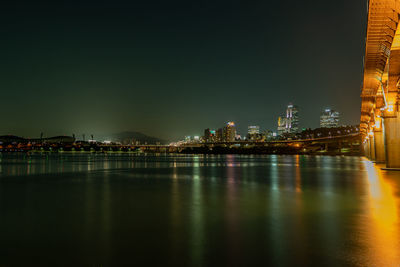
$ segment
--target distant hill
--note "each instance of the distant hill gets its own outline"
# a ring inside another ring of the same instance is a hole
[[[138,141],[142,144],[146,143],[149,144],[158,144],[156,143],[165,144],[166,142],[167,141],[156,137],[149,136],[140,132],[130,131],[126,131],[124,132],[116,133],[112,134],[95,136],[95,138],[93,139],[102,140],[100,141],[108,140],[116,142],[120,142],[123,144],[127,144]]]
[[[142,144],[158,144],[156,143],[165,144],[168,142],[167,141],[156,137],[149,136],[140,132],[130,131],[126,131],[124,132],[109,134],[101,135],[101,134],[93,136],[96,141],[102,141],[107,140],[115,142],[119,142],[123,144],[128,144],[135,143],[138,141]],[[74,142],[75,138],[68,136],[59,136],[43,138],[42,139],[38,138],[25,138],[17,136],[11,135],[4,135],[0,137],[0,142],[8,143],[15,142],[26,142],[30,141],[37,142],[41,141],[52,142]]]
[[[10,135],[2,135],[4,136],[0,136],[0,142],[21,142],[25,140],[24,138],[18,136]]]
[[[15,142],[18,143],[37,142],[57,143],[73,143],[75,140],[75,138],[70,136],[59,136],[40,138],[25,138],[17,136],[11,135],[2,135],[4,136],[0,136],[0,142],[3,143],[11,143]]]

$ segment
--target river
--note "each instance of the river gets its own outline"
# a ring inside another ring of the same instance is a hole
[[[0,154],[0,264],[52,264],[64,265],[85,264],[112,265],[116,264],[194,266],[251,266],[258,265],[281,266],[343,266],[400,267],[400,172],[385,171],[364,158],[358,157],[259,155],[175,155],[169,154],[151,155],[129,154],[60,154]]]

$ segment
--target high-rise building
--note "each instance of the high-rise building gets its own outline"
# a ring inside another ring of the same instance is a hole
[[[292,104],[288,104],[285,115],[278,118],[278,134],[281,135],[285,133],[297,133],[299,129],[299,124],[298,107]]]
[[[260,127],[258,126],[248,126],[248,134],[250,135],[259,134],[260,132]]]
[[[212,136],[211,132],[209,128],[208,128],[204,130],[204,138],[203,136],[204,142],[210,142],[212,138]]]
[[[216,138],[215,138],[217,142],[221,142],[224,141],[224,130],[222,128],[218,128],[220,129],[217,129],[215,134]]]
[[[323,128],[330,128],[339,127],[339,112],[332,110],[328,108],[329,109],[325,109],[321,114],[320,119],[320,127]]]
[[[286,117],[281,116],[279,117],[278,118],[278,125],[277,132],[278,130],[278,135],[281,135],[285,133],[286,131]]]
[[[209,141],[210,142],[216,142],[217,141],[216,136],[216,131],[214,130],[210,130],[211,137]]]
[[[247,139],[250,140],[259,140],[261,138],[260,131],[260,127],[258,126],[248,126],[248,130]]]
[[[292,104],[289,104],[286,111],[286,128],[288,133],[297,133],[299,129],[299,122],[298,111],[298,107]]]
[[[224,141],[227,142],[231,142],[235,141],[236,134],[236,130],[235,123],[233,122],[228,122],[226,126],[224,128],[224,132],[223,130],[224,136]]]

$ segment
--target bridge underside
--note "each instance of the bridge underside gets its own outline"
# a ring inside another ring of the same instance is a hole
[[[400,0],[370,0],[368,4],[368,20],[364,66],[364,77],[363,79],[360,130],[364,141],[363,143],[365,155],[371,159],[380,162],[386,162],[387,168],[400,168],[400,129],[399,96],[398,92],[400,87],[400,31],[399,27],[400,9]]]

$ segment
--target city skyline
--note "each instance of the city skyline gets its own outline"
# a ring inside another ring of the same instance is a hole
[[[0,46],[3,52],[1,85],[4,101],[0,108],[2,124],[0,134],[12,134],[36,137],[43,131],[48,135],[137,131],[167,139],[177,139],[184,132],[195,133],[198,128],[217,127],[221,121],[234,121],[239,125],[256,124],[263,128],[274,128],[280,108],[291,101],[301,107],[302,118],[308,127],[316,127],[319,122],[313,108],[322,109],[324,103],[342,111],[344,124],[357,124],[360,116],[359,91],[352,89],[360,87],[366,16],[366,3],[362,1],[342,1],[333,7],[330,3],[267,2],[259,1],[248,3],[220,1],[214,3],[190,4],[180,1],[148,3],[134,3],[127,1],[102,2],[93,5],[89,0],[66,4],[57,2],[50,5],[25,1],[2,4],[2,16],[3,40]],[[330,35],[316,34],[328,30]],[[238,131],[245,133],[245,126]],[[292,21],[296,21],[296,27],[292,27]],[[292,49],[293,44],[299,49]]]
[[[304,130],[321,128],[344,127],[351,125],[358,125],[356,124],[346,124],[342,123],[341,117],[339,118],[339,112],[333,109],[325,107],[322,112],[315,111],[315,114],[319,114],[318,115],[317,127],[312,127],[308,126],[303,122],[299,113],[300,107],[290,102],[286,107],[285,113],[277,117],[277,123],[275,127],[269,128],[264,127],[259,124],[253,124],[241,125],[233,121],[228,121],[227,124],[233,123],[235,127],[237,134],[241,135],[242,140],[244,138],[249,134],[254,134],[269,132],[273,133],[277,136],[284,134],[291,134],[300,133]],[[219,126],[215,127],[207,127],[204,132],[204,136],[210,135],[210,131],[214,131],[214,133],[219,129],[223,129]],[[187,138],[196,136],[200,137],[202,135],[198,129],[197,129],[196,133],[183,135]],[[324,117],[325,113],[329,113],[329,116]],[[260,124],[265,126],[265,122]],[[294,127],[292,130],[292,124],[293,123]],[[317,124],[314,121],[313,124]]]
[[[292,133],[299,133],[305,129],[315,129],[321,127],[321,114],[328,111],[337,112],[330,108],[324,108],[324,110],[319,116],[319,121],[317,127],[308,127],[303,125],[304,123],[298,116],[298,110],[302,108],[290,102],[289,103],[286,110],[284,116],[282,114],[278,118],[278,124],[271,128],[267,128],[259,125],[264,125],[269,122],[264,122],[260,124],[254,124],[242,125],[235,123],[237,122],[229,121],[227,122],[228,126],[230,123],[234,124],[235,129],[235,133],[242,135],[242,138],[246,138],[246,134],[248,134],[250,130],[250,127],[257,127],[259,132],[269,131],[277,135],[280,135],[279,130],[279,122],[282,117],[285,121],[284,129],[289,125],[286,121],[288,115],[289,109],[296,109],[296,130]],[[158,136],[137,131],[122,131],[118,133],[116,132],[109,132],[106,134],[103,132],[98,133],[91,131],[87,132],[70,133],[57,134],[57,135],[41,132],[39,134],[30,136],[19,135],[14,133],[0,134],[0,136],[13,135],[26,138],[36,138],[60,136],[70,136],[76,138],[76,140],[80,140],[91,139],[88,137],[96,135],[96,137],[101,136],[100,140],[105,140],[111,138],[105,136],[110,136],[126,132],[131,132],[145,135],[145,136],[162,140],[162,137]],[[189,135],[183,135],[183,136],[188,137],[202,136],[198,129],[196,133]],[[175,141],[182,137],[182,134],[177,139],[170,138],[172,137],[163,140],[167,141]],[[209,127],[206,129],[216,131],[221,127]],[[345,123],[340,125],[345,126]],[[356,125],[354,124],[346,124],[349,125]]]

